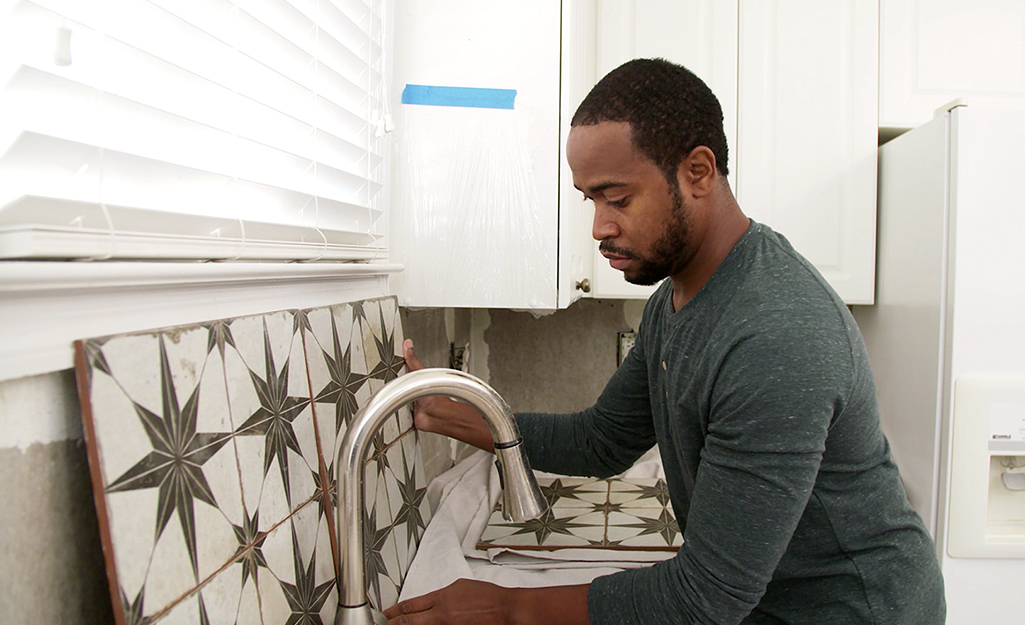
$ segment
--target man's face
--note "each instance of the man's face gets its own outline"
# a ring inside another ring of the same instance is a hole
[[[650,285],[668,276],[678,274],[694,254],[688,242],[689,212],[677,185],[670,185],[655,163],[636,150],[632,142],[629,123],[621,122],[603,122],[596,125],[572,127],[567,144],[567,159],[573,174],[574,185],[594,202],[595,211],[591,235],[600,242],[599,250],[609,261],[613,268],[623,271],[626,280],[635,284]]]

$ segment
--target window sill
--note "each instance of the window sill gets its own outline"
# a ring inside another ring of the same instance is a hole
[[[72,368],[74,340],[291,309],[311,308],[388,295],[388,275],[402,270],[402,266],[389,264],[230,262],[223,263],[123,262],[0,262],[0,381]]]

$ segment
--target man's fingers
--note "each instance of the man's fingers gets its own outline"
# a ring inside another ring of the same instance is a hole
[[[407,367],[409,371],[414,371],[425,368],[424,364],[418,359],[414,351],[412,339],[406,339],[403,343],[403,354]]]
[[[406,600],[399,603],[385,610],[383,613],[386,618],[390,620],[399,616],[421,612],[429,609],[433,606],[434,600],[434,593],[428,593],[428,594]]]

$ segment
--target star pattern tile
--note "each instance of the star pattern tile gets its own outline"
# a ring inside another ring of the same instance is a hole
[[[379,310],[379,315],[376,325],[367,321],[371,329],[373,342],[376,352],[374,356],[374,364],[369,375],[386,383],[398,377],[405,364],[401,351],[397,351],[396,346],[401,346],[401,335],[396,342],[396,322],[394,318],[388,319],[385,315],[385,308],[383,305]]]
[[[323,625],[322,611],[326,602],[335,586],[334,580],[329,580],[318,584],[316,577],[316,553],[311,554],[308,564],[302,554],[294,525],[292,531],[292,540],[294,552],[294,584],[282,580],[280,584],[291,612],[284,625]]]
[[[364,567],[368,597],[375,607],[386,607],[381,605],[381,577],[387,578],[389,574],[389,567],[385,560],[385,551],[388,541],[391,537],[393,527],[387,523],[382,526],[378,527],[378,512],[376,508],[364,513],[363,521]]]
[[[215,347],[223,360],[226,346],[236,347],[231,331],[229,320],[219,320],[202,324],[208,331],[207,352],[212,351]]]
[[[124,589],[121,589],[120,597],[122,606],[124,620],[127,625],[143,625],[149,620],[144,617],[144,589],[141,589],[137,596],[131,600],[125,595]]]
[[[259,511],[252,516],[247,515],[242,526],[232,525],[239,545],[234,557],[235,561],[241,564],[242,571],[241,576],[241,585],[245,586],[250,577],[258,584],[259,569],[269,567],[262,551],[262,547],[268,533],[259,531]]]
[[[250,377],[259,397],[260,407],[235,431],[238,436],[262,436],[265,442],[264,473],[270,470],[272,463],[277,466],[289,506],[292,502],[287,449],[303,455],[292,424],[309,403],[309,398],[291,395],[289,388],[289,361],[279,369],[275,365],[270,336],[265,322],[264,327],[264,341],[265,377],[250,369]]]
[[[674,516],[668,507],[660,508],[621,508],[615,516],[609,514],[610,534],[610,541],[615,540],[611,536],[614,530],[637,530],[618,539],[618,545],[623,546],[630,545],[645,546],[651,543],[657,546],[678,544],[677,539],[681,537],[681,533]],[[653,537],[654,541],[644,540],[646,537]],[[631,518],[616,518],[620,516]]]
[[[511,521],[503,523],[499,526],[489,526],[482,537],[482,541],[498,544],[500,540],[517,542],[519,536],[527,536],[526,544],[538,547],[555,544],[560,537],[574,537],[585,546],[599,546],[603,544],[604,517],[599,517],[599,523],[581,521],[580,517],[594,515],[578,514],[564,516],[549,508],[540,517],[520,522]]]
[[[162,332],[129,335],[79,343],[78,349],[95,368],[79,373],[89,389],[82,398],[86,426],[90,431],[89,459],[104,502],[102,541],[115,569],[109,581],[123,599],[113,607],[119,622],[152,620],[223,565],[231,550],[224,540],[239,515],[241,498],[230,424],[223,416],[226,403],[221,358],[206,350],[206,330],[196,325]]]
[[[313,476],[320,471],[321,456],[310,395],[310,388],[300,323],[295,320],[296,312],[282,312],[255,318],[239,318],[229,324],[236,347],[226,350],[225,365],[235,445],[239,451],[239,465],[245,507],[249,514],[259,510],[260,531],[270,531],[316,494],[317,481]]]
[[[549,507],[561,506],[566,507],[585,508],[604,505],[608,501],[609,485],[609,480],[597,480],[581,478],[568,478],[563,477],[546,480],[539,486],[548,503]]]
[[[365,367],[365,360],[362,366],[354,367],[353,343],[348,341],[342,346],[339,335],[338,320],[335,315],[330,315],[331,337],[327,346],[320,345],[321,355],[326,365],[328,377],[326,381],[315,386],[314,402],[334,404],[335,428],[339,431],[349,424],[359,408],[359,392],[367,382],[368,374],[361,372]],[[357,352],[358,358],[362,352]]]
[[[415,457],[412,461],[406,454],[402,454],[401,472],[394,476],[393,483],[397,485],[398,497],[393,504],[393,526],[397,529],[404,526],[407,544],[418,543],[426,528],[427,522],[424,503],[427,489],[425,484],[419,481],[415,474]],[[404,444],[407,438],[413,441],[415,437],[406,435],[401,439]]]
[[[334,452],[354,414],[379,388],[403,373],[401,319],[394,297],[321,308],[207,322],[194,326],[99,338],[77,343],[84,365],[79,374],[89,387],[82,399],[90,432],[90,463],[98,463],[104,477],[104,541],[115,556],[112,583],[121,597],[117,625],[139,625],[163,622],[295,624],[331,623],[337,600],[333,513],[337,498]],[[431,515],[425,499],[427,480],[409,409],[388,421],[387,432],[378,437],[365,467],[369,492],[364,514],[368,596],[377,607],[393,602]]]
[[[83,349],[88,367],[87,374],[91,383],[93,371],[98,371],[109,376],[113,375],[102,351],[102,346],[110,337],[100,338],[83,342]]]
[[[217,502],[202,469],[203,465],[230,439],[228,433],[196,433],[199,387],[195,388],[183,406],[179,405],[168,361],[163,336],[159,340],[162,406],[161,415],[155,414],[143,405],[133,402],[137,414],[154,448],[129,470],[106,487],[108,493],[151,488],[159,488],[159,502],[155,532],[157,539],[163,532],[172,516],[176,511],[194,574],[198,581],[196,525],[193,503],[197,500],[217,508]]]
[[[621,478],[602,480],[575,478],[538,478],[539,486],[551,506],[540,518],[522,522],[511,522],[503,519],[499,505],[493,512],[477,546],[483,550],[499,547],[522,549],[596,548],[676,551],[682,544],[682,537],[670,504],[664,480],[648,479],[633,480]]]

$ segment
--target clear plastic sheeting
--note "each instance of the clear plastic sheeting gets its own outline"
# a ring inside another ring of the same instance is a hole
[[[509,110],[403,105],[396,134],[395,175],[393,190],[392,258],[406,267],[396,279],[401,304],[413,306],[480,307],[536,309],[556,309],[557,241],[557,161],[540,168],[532,160],[529,124],[523,110]],[[536,171],[552,171],[551,179],[539,186]]]

